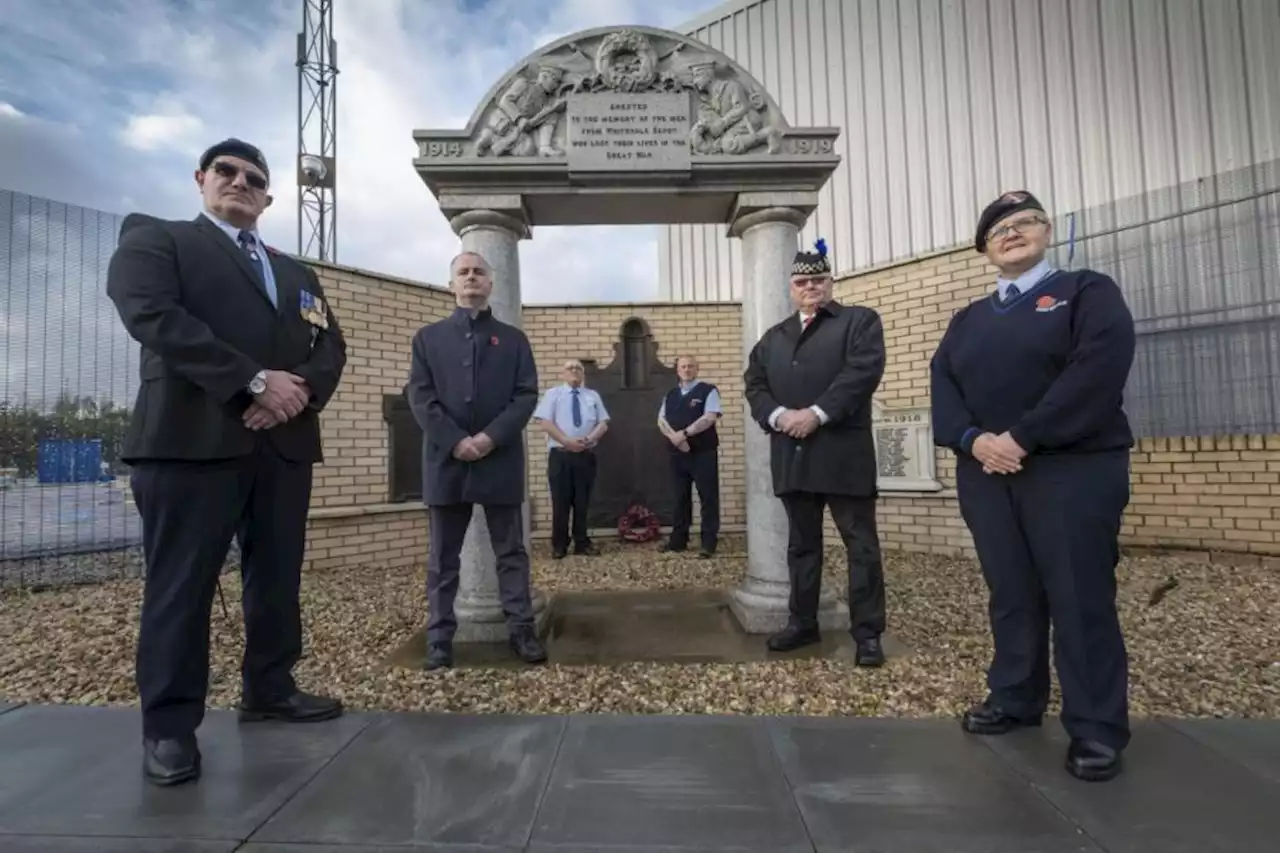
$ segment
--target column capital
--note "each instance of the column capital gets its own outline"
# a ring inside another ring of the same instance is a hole
[[[447,194],[439,196],[439,206],[442,213],[447,217],[454,232],[461,237],[467,232],[479,229],[500,230],[511,233],[518,239],[529,239],[532,235],[528,216],[521,195],[490,195]]]
[[[739,194],[730,212],[727,231],[729,237],[740,238],[748,230],[757,225],[773,222],[787,223],[801,229],[818,205],[818,194],[810,192],[763,192]]]
[[[517,239],[529,239],[531,235],[530,228],[523,220],[500,211],[485,209],[472,209],[456,214],[450,218],[450,226],[460,238],[475,230],[498,230],[508,232]]]

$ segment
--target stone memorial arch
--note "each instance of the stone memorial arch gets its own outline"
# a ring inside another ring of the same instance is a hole
[[[742,338],[743,360],[764,331],[791,312],[787,282],[800,230],[818,204],[818,194],[840,162],[834,144],[840,129],[791,127],[770,94],[739,65],[711,47],[674,32],[644,27],[608,27],[582,31],[543,47],[511,69],[488,92],[464,128],[414,131],[418,152],[414,165],[466,250],[480,253],[493,268],[492,309],[499,319],[521,326],[520,240],[532,239],[537,226],[722,223],[729,236],[742,240],[743,273]],[[746,630],[760,633],[780,629],[787,618],[789,583],[786,562],[787,521],[782,505],[772,494],[767,435],[748,421],[745,444],[748,567],[745,578],[730,596],[732,610]],[[502,639],[506,636],[483,512],[477,511],[463,550],[462,577],[457,601],[458,641]],[[823,624],[829,627],[848,625],[847,609],[824,589]],[[545,618],[545,599],[535,591],[535,607]],[[729,415],[750,418],[745,409]]]

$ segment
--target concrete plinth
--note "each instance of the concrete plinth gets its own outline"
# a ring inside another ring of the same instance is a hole
[[[786,626],[789,616],[790,581],[787,563],[788,523],[785,509],[773,490],[769,436],[753,421],[747,405],[744,448],[747,515],[747,575],[730,596],[730,609],[748,633],[772,633]],[[730,234],[743,240],[744,289],[742,303],[742,337],[744,364],[763,333],[794,311],[787,286],[799,231],[812,207],[786,203],[802,199],[777,198],[783,194],[763,194],[754,208],[746,206],[753,200],[745,196],[741,212],[730,227]],[[819,624],[823,630],[848,629],[849,609],[828,589],[823,589],[819,605]]]
[[[518,327],[522,327],[522,310],[518,242],[528,235],[528,229],[517,217],[501,210],[476,209],[460,213],[450,221],[455,231],[461,238],[462,251],[476,252],[485,259],[492,271],[493,287],[490,303],[495,318]],[[456,627],[455,643],[503,641],[508,635],[497,584],[496,561],[483,508],[476,507],[462,547],[459,590],[455,605]],[[547,615],[545,595],[531,589],[536,628],[541,635],[544,631]],[[522,506],[523,536],[526,550],[530,548],[531,532],[526,476],[526,498]]]

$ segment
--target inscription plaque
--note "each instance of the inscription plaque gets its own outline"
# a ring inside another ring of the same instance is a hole
[[[569,171],[611,171],[690,170],[691,154],[688,141],[691,125],[691,99],[689,93],[633,93],[607,92],[570,95],[567,100],[567,155]]]
[[[873,434],[876,448],[878,485],[882,491],[939,491],[942,487],[936,478],[935,453],[929,408],[903,409],[885,409],[875,406],[873,414]]]

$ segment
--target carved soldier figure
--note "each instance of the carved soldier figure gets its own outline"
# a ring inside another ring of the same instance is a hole
[[[553,138],[558,122],[558,112],[564,105],[564,99],[554,95],[563,78],[563,69],[551,64],[541,63],[535,66],[537,76],[533,82],[524,76],[517,76],[501,96],[495,109],[490,113],[488,124],[477,141],[477,154],[489,149],[496,155],[510,153],[515,156],[530,156],[534,150],[543,157],[558,157],[564,153],[553,144]],[[536,134],[536,150],[534,140]]]
[[[699,92],[697,120],[690,132],[690,141],[695,152],[703,154],[742,154],[763,143],[768,145],[770,153],[776,153],[780,146],[781,135],[777,128],[767,125],[761,113],[765,106],[763,98],[757,93],[749,93],[742,83],[734,79],[717,79],[715,75],[717,64],[712,60],[692,63],[689,68],[692,73],[694,87]]]

